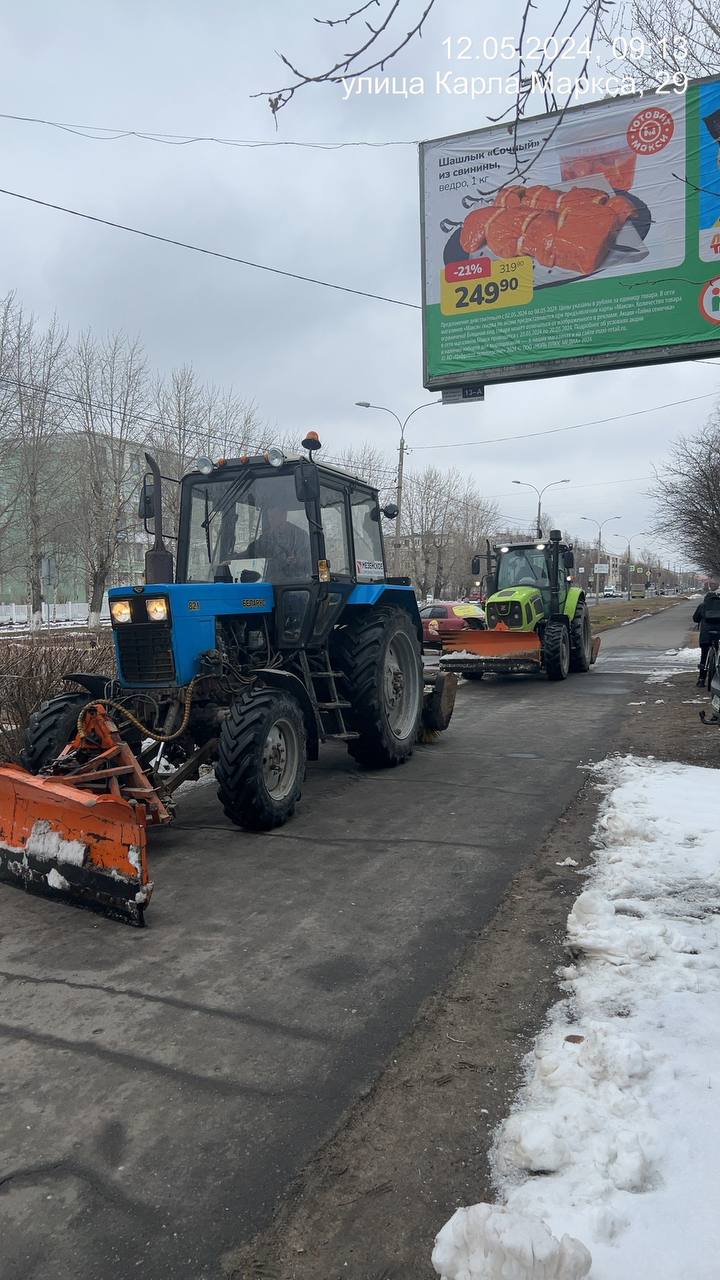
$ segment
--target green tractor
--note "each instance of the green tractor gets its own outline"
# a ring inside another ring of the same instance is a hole
[[[587,672],[596,659],[601,641],[592,637],[591,624],[584,591],[572,584],[571,573],[574,563],[572,547],[563,543],[561,532],[552,530],[548,540],[488,547],[486,581],[490,590],[486,601],[486,628],[447,638],[443,645],[442,668],[478,680],[488,673],[512,674],[544,671],[550,680],[563,680],[572,672]],[[472,573],[477,577],[482,570],[481,557],[477,556],[472,561]]]

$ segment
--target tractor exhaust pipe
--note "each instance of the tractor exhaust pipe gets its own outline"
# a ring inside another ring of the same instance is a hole
[[[154,518],[154,544],[145,553],[145,584],[172,583],[174,578],[173,559],[172,553],[166,547],[163,538],[162,511],[162,483],[160,469],[153,456],[145,452],[145,460],[153,478],[152,507],[152,514]]]
[[[550,598],[551,603],[550,614],[552,618],[558,617],[560,613],[559,579],[560,571],[560,543],[562,535],[558,529],[550,531],[551,553]]]

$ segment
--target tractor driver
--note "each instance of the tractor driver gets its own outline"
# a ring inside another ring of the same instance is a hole
[[[263,532],[250,542],[246,550],[241,553],[241,558],[266,558],[265,577],[267,581],[279,583],[308,579],[311,574],[310,538],[307,532],[287,519],[288,513],[285,507],[267,505],[263,511]]]

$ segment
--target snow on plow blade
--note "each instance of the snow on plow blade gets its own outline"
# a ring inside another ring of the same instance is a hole
[[[538,670],[541,665],[541,645],[537,633],[516,631],[504,628],[466,631],[455,637],[443,638],[442,668],[456,672],[471,671],[524,672]]]
[[[145,810],[122,798],[84,790],[52,777],[31,774],[17,765],[0,766],[0,878],[53,896],[70,897],[120,913],[136,924],[143,924],[143,912],[153,890],[147,872]]]

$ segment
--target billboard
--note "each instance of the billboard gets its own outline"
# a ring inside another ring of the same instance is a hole
[[[520,122],[505,124],[420,144],[420,159],[425,387],[434,390],[720,353],[720,76],[690,84],[686,93],[658,93],[615,98]]]

